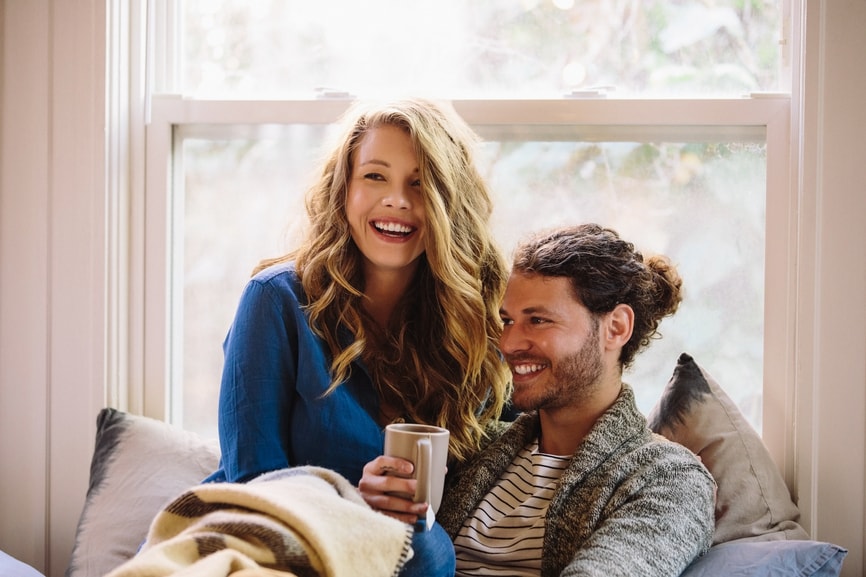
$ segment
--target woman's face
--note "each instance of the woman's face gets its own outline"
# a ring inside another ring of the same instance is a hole
[[[365,259],[366,274],[388,273],[412,274],[417,266],[419,256],[424,252],[426,219],[421,188],[419,164],[410,138],[403,130],[393,126],[383,126],[369,130],[362,138],[354,157],[346,204],[347,218],[352,237]]]

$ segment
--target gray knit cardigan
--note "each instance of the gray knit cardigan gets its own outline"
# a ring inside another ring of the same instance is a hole
[[[694,559],[707,551],[713,539],[715,482],[708,471],[690,451],[651,432],[644,417],[636,407],[632,389],[625,383],[617,401],[599,420],[577,449],[552,498],[547,514],[542,556],[542,576],[584,576],[673,577],[679,575]],[[453,540],[464,522],[520,450],[538,436],[539,420],[536,413],[523,414],[509,427],[499,422],[490,427],[491,440],[483,450],[462,464],[451,467],[437,518]]]

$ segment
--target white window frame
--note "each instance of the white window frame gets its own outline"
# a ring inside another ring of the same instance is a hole
[[[571,124],[593,132],[593,136],[604,138],[605,134],[628,126],[650,140],[675,140],[678,133],[700,131],[713,139],[749,126],[765,130],[767,146],[767,211],[766,234],[764,386],[764,436],[771,440],[776,434],[780,404],[787,409],[792,407],[788,381],[784,377],[790,338],[785,334],[789,309],[779,295],[788,290],[787,277],[792,261],[789,224],[797,201],[788,193],[790,98],[781,96],[740,99],[686,101],[680,100],[452,100],[455,110],[472,125]],[[183,209],[172,202],[172,137],[175,127],[191,124],[225,125],[248,124],[332,123],[348,107],[349,101],[316,100],[296,101],[202,101],[170,96],[154,96],[151,107],[151,121],[147,128],[145,207],[144,311],[144,356],[142,360],[148,386],[143,390],[146,414],[175,418],[170,409],[173,404],[165,383],[179,382],[180,375],[171,372],[172,342],[172,319],[180,316],[178,311],[170,311],[170,290],[182,290],[182,286],[170,286],[180,278],[179,270],[173,273],[170,259],[172,215]]]
[[[175,0],[130,0],[130,12],[145,15],[148,26],[139,31],[148,39],[147,50],[130,55],[132,91],[136,91],[135,80],[141,78],[144,101],[144,132],[138,138],[132,121],[130,166],[116,166],[113,170],[134,170],[129,189],[129,222],[119,215],[119,228],[128,228],[128,240],[117,241],[129,258],[113,275],[119,277],[118,286],[128,286],[128,308],[121,307],[109,324],[119,335],[110,354],[116,370],[109,370],[109,404],[163,420],[172,420],[171,384],[178,376],[171,373],[172,318],[178,315],[170,310],[172,273],[171,250],[173,204],[172,136],[175,128],[187,124],[241,124],[332,123],[346,108],[350,101],[330,99],[247,101],[189,99],[171,94],[176,72],[166,55],[177,45]],[[600,133],[625,126],[640,127],[645,138],[669,139],[679,131],[695,131],[705,127],[712,138],[725,134],[726,127],[752,127],[766,131],[767,157],[764,336],[763,439],[790,487],[795,482],[795,381],[796,273],[800,201],[796,184],[800,143],[791,135],[798,113],[796,82],[791,82],[795,94],[758,94],[738,99],[653,99],[453,100],[454,107],[471,125],[568,124],[597,128]],[[794,71],[799,56],[794,49],[786,60]]]

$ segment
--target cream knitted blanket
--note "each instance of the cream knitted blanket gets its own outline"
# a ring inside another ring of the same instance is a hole
[[[111,572],[108,577],[158,577],[170,575],[179,577],[330,576],[362,575],[368,577],[396,575],[411,556],[412,527],[369,509],[357,491],[345,478],[330,470],[307,466],[281,470],[266,474],[245,484],[215,483],[198,485],[178,497],[157,514],[151,525],[146,543],[137,555]]]

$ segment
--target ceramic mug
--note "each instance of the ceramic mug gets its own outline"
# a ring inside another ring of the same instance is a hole
[[[399,457],[414,463],[414,473],[412,477],[418,480],[415,495],[404,495],[416,502],[427,502],[433,512],[437,512],[441,503],[447,466],[447,459],[450,433],[447,429],[429,425],[405,423],[396,423],[385,426],[384,455]]]

